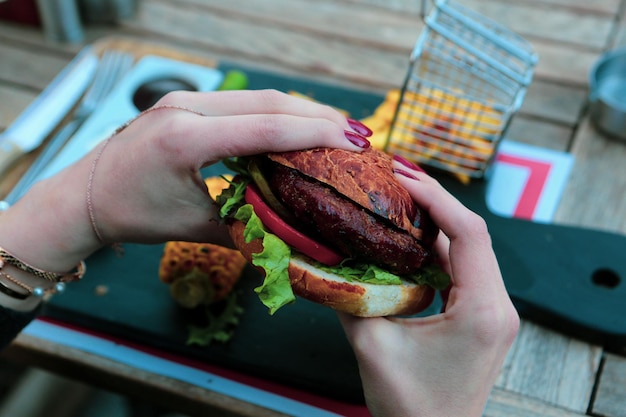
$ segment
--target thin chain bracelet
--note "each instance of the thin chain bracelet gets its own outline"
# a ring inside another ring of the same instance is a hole
[[[105,149],[112,139],[141,116],[154,111],[164,109],[172,109],[186,111],[201,116],[207,116],[206,114],[186,107],[166,104],[161,104],[163,105],[154,106],[145,110],[133,118],[116,129],[101,145],[92,163],[87,185],[86,200],[87,209],[92,229],[98,240],[102,244],[106,244],[97,225],[93,204],[92,190],[93,188],[93,180],[97,166]]]
[[[0,292],[1,292],[10,297],[19,300],[25,300],[32,294],[28,291],[24,292],[20,292],[15,290],[7,285],[0,279]],[[0,277],[4,277],[11,281],[12,281],[12,277],[5,273],[0,270]]]

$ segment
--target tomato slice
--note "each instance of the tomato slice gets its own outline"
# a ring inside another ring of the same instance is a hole
[[[245,196],[246,202],[252,205],[256,214],[267,228],[286,243],[309,257],[327,265],[337,265],[345,258],[330,248],[316,241],[297,230],[285,222],[266,204],[255,185],[249,184],[246,189]]]

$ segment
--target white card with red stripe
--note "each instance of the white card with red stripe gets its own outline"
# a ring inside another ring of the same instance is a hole
[[[513,217],[546,223],[551,222],[565,187],[575,159],[571,154],[516,142],[508,140],[504,140],[499,147],[488,182],[486,201],[489,208],[493,213],[506,217]]]

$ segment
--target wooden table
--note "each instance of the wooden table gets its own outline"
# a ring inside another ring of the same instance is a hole
[[[87,27],[85,44],[107,35],[122,35],[134,39],[156,41],[203,58],[222,60],[382,93],[402,84],[410,51],[420,31],[419,1],[413,0],[229,0],[143,0],[138,16],[115,27]],[[603,51],[626,43],[626,0],[464,0],[460,2],[505,24],[532,42],[541,57],[523,107],[510,128],[509,139],[573,153],[577,159],[554,222],[626,233],[626,144],[603,138],[590,126],[586,103],[588,70]],[[626,358],[523,320],[518,337],[509,354],[486,409],[485,416],[580,416],[585,415],[626,416]],[[225,415],[275,416],[274,412],[163,377],[158,377],[80,352],[21,335],[5,355],[143,398],[156,398],[193,415],[217,408]],[[46,42],[39,29],[0,22],[0,129],[6,128],[83,46]],[[20,175],[30,160],[26,160],[4,179],[5,184]]]

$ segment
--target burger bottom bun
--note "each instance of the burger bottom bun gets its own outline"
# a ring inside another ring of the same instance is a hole
[[[350,282],[339,276],[320,269],[314,266],[311,259],[306,256],[294,251],[291,258],[288,271],[292,289],[297,296],[339,311],[362,317],[374,317],[396,315],[412,315],[420,312],[427,308],[432,302],[434,297],[434,291],[430,286],[420,285],[406,281],[399,285],[379,285],[354,281]],[[261,252],[263,248],[261,239],[255,239],[248,243],[244,241],[243,233],[245,226],[244,222],[236,221],[229,225],[229,232],[235,245],[250,263],[252,259],[252,254]]]

